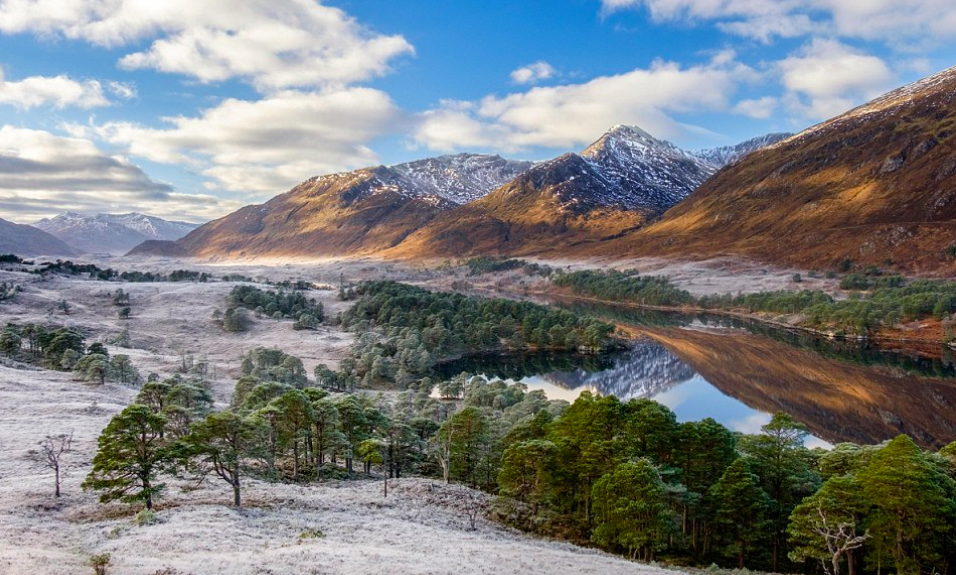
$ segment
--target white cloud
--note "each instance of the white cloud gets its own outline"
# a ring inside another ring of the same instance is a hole
[[[127,211],[132,208],[162,216],[203,219],[219,216],[238,207],[238,202],[228,201],[212,196],[177,193],[171,186],[152,180],[139,168],[123,158],[107,154],[87,139],[62,137],[45,131],[3,126],[0,130],[0,217],[27,222],[70,210],[94,212]]]
[[[379,159],[365,144],[400,127],[401,114],[386,93],[377,90],[358,87],[323,93],[281,92],[257,101],[229,99],[195,117],[182,116],[165,119],[169,127],[153,128],[131,123],[113,122],[91,127],[69,126],[73,134],[94,135],[123,148],[131,155],[166,164],[183,164],[214,180],[211,187],[262,195],[274,195],[314,175],[355,168],[375,163]]]
[[[588,143],[615,124],[636,124],[658,137],[673,138],[687,133],[688,129],[671,118],[672,113],[728,109],[731,96],[740,82],[752,79],[756,75],[753,70],[736,62],[726,53],[720,53],[708,64],[686,67],[667,62],[655,62],[649,69],[638,69],[619,75],[599,77],[584,83],[535,88],[501,97],[489,96],[478,102],[443,102],[441,106],[423,114],[414,136],[417,145],[440,151],[470,148],[491,148],[513,152],[537,146],[568,148]]]
[[[812,120],[822,120],[839,114],[884,92],[894,84],[895,76],[886,63],[878,57],[861,52],[834,40],[815,39],[801,50],[778,63],[782,83],[787,92],[785,99],[793,112]]]
[[[737,35],[768,41],[775,37],[794,37],[825,34],[840,37],[883,41],[891,43],[923,43],[927,41],[940,42],[956,36],[956,4],[950,0],[871,0],[861,1],[839,0],[601,0],[605,12],[633,8],[646,8],[656,21],[714,21],[721,29]]]
[[[511,72],[510,76],[513,82],[517,84],[533,84],[543,80],[551,79],[557,71],[547,62],[543,61],[539,61],[519,68]]]
[[[771,118],[773,114],[778,108],[779,102],[777,98],[770,96],[753,99],[747,99],[739,101],[734,107],[734,112],[743,115],[756,119],[762,120]]]
[[[101,84],[95,80],[77,81],[63,75],[52,77],[34,76],[15,81],[5,81],[3,69],[0,69],[0,104],[8,104],[24,109],[46,106],[64,108],[73,106],[86,109],[95,107],[108,106],[110,103],[104,95]]]
[[[138,93],[135,84],[128,82],[111,81],[106,84],[110,92],[123,99],[129,100],[138,97]]]
[[[6,0],[0,6],[0,32],[11,33],[31,32],[40,35],[83,40],[106,47],[148,44],[145,49],[126,54],[118,63],[125,69],[151,69],[193,77],[202,82],[213,82],[236,78],[249,82],[262,91],[350,84],[386,73],[393,58],[414,52],[412,46],[401,36],[380,35],[369,31],[339,9],[323,5],[314,0],[236,0],[224,4],[218,0]]]

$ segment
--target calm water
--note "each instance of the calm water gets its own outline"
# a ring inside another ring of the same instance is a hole
[[[573,401],[584,389],[625,399],[650,398],[671,408],[681,422],[711,417],[735,431],[756,433],[775,411],[785,411],[809,427],[813,436],[808,445],[825,445],[845,441],[876,443],[906,432],[925,447],[938,448],[956,439],[956,369],[951,355],[944,349],[886,351],[852,342],[833,342],[755,324],[704,317],[639,313],[629,310],[590,307],[584,311],[643,329],[647,334],[625,353],[601,358],[548,354],[499,355],[470,358],[441,366],[440,375],[449,376],[464,372],[521,382],[531,388],[545,391],[549,398]]]

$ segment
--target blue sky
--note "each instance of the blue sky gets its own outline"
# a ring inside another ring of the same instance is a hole
[[[543,159],[586,146],[614,124],[636,124],[657,136],[690,149],[729,144],[772,131],[798,131],[891,89],[956,64],[956,4],[950,0],[513,0],[460,1],[402,0],[231,0],[228,10],[217,0],[0,0],[0,217],[25,223],[64,211],[140,211],[198,222],[271,197],[314,175],[459,151],[488,152],[516,158]]]

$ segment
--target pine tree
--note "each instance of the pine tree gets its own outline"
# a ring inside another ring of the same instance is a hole
[[[739,458],[728,468],[720,479],[710,490],[709,497],[714,507],[713,521],[721,528],[720,534],[729,541],[725,553],[730,556],[736,556],[739,568],[744,569],[749,551],[759,542],[767,540],[769,535],[769,526],[766,517],[769,498],[760,486],[757,476],[752,473],[745,459]]]
[[[133,404],[114,417],[99,436],[97,452],[93,459],[93,468],[83,484],[83,489],[101,491],[100,501],[104,503],[120,500],[127,503],[142,502],[146,509],[152,509],[154,498],[164,490],[164,484],[155,482],[160,475],[175,464],[174,452],[163,438],[163,431],[166,424],[165,416],[154,413],[147,405]]]
[[[657,469],[648,459],[643,458],[619,464],[612,473],[602,476],[594,485],[592,494],[596,527],[591,536],[594,542],[607,547],[621,547],[627,550],[629,556],[633,559],[653,560],[655,552],[664,548],[677,522],[667,502],[665,486]]]
[[[762,433],[755,436],[746,436],[740,443],[741,450],[747,456],[751,469],[760,479],[760,485],[770,498],[768,518],[771,522],[772,569],[777,572],[781,553],[786,547],[786,532],[788,519],[794,507],[805,497],[815,492],[820,482],[819,475],[812,469],[812,456],[803,444],[808,434],[807,428],[782,411],[772,417],[771,421],[762,427]]]
[[[860,484],[852,475],[831,477],[819,490],[796,507],[791,515],[788,531],[793,548],[789,555],[791,560],[800,561],[811,558],[820,560],[828,575],[841,575],[841,561],[847,557],[850,575],[855,574],[854,550],[860,548],[870,536],[868,531],[862,531],[861,527],[871,504],[863,495]]]
[[[954,502],[951,496],[956,490],[952,480],[908,436],[902,435],[895,438],[874,455],[870,463],[858,476],[864,495],[877,507],[870,523],[876,543],[880,546],[889,548],[897,573],[904,574],[938,571],[942,572],[940,551],[945,535],[953,529],[954,515]]]
[[[265,442],[264,438],[268,432],[261,420],[243,417],[233,412],[220,412],[211,414],[194,426],[192,432],[184,438],[182,442],[186,448],[190,463],[189,467],[204,477],[213,473],[233,488],[233,501],[236,508],[241,507],[241,489],[244,461],[259,455]]]
[[[504,451],[498,479],[501,494],[513,497],[532,505],[532,516],[538,515],[539,507],[545,500],[554,463],[553,457],[557,449],[554,443],[546,440],[534,439],[515,444]]]

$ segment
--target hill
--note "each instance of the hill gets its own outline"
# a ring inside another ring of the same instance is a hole
[[[11,253],[23,256],[36,256],[40,255],[55,256],[74,256],[78,253],[56,237],[33,226],[18,224],[0,219],[0,253]]]
[[[889,93],[844,114],[752,154],[716,174],[698,190],[652,226],[592,250],[591,254],[667,255],[703,259],[727,253],[744,255],[767,261],[813,269],[832,268],[847,260],[855,267],[880,266],[907,272],[952,273],[956,266],[956,67]]]
[[[261,205],[248,206],[199,228],[177,242],[146,242],[129,253],[136,254],[217,258],[287,257],[326,257],[376,253],[393,247],[441,213],[487,193],[530,167],[531,163],[507,160],[494,156],[460,154],[387,167],[383,166],[313,178]]]

